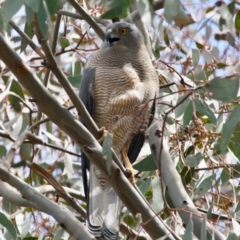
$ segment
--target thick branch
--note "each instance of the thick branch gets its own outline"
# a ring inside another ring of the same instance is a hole
[[[46,213],[52,216],[60,223],[62,227],[77,239],[87,239],[85,240],[96,239],[90,235],[87,230],[75,217],[67,208],[61,207],[56,204],[56,203],[49,200],[42,195],[33,188],[20,179],[11,174],[6,170],[0,166],[0,179],[5,182],[14,187],[20,192],[23,198],[34,203],[39,205]]]
[[[150,128],[149,133],[149,141],[150,147],[163,182],[173,203],[184,223],[187,225],[190,219],[192,220],[194,233],[200,240],[201,236],[201,226],[203,218],[201,213],[197,209],[189,196],[186,191],[182,183],[180,176],[176,170],[170,155],[169,148],[166,141],[161,132],[162,128],[161,120],[156,115],[153,123]],[[210,235],[214,235],[214,240],[221,240],[225,239],[222,233],[215,229],[211,224],[207,222],[206,227]],[[161,144],[161,140],[163,141]]]

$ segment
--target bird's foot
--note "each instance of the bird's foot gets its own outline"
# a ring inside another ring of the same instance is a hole
[[[108,132],[105,128],[106,127],[101,127],[99,131],[101,135],[101,137],[97,140],[101,145],[103,143],[106,136]]]
[[[127,177],[133,186],[134,184],[135,186],[136,181],[135,180],[134,171],[132,167],[128,168],[130,167],[126,168]]]

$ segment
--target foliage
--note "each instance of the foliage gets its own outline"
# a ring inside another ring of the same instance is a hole
[[[177,1],[165,1],[164,5],[157,1],[140,0],[136,6],[147,28],[155,65],[161,82],[159,112],[163,119],[164,135],[168,138],[171,157],[182,179],[182,183],[200,212],[207,214],[201,226],[201,239],[206,239],[205,226],[207,220],[230,239],[236,239],[240,234],[239,210],[240,146],[239,78],[240,60],[240,4],[236,1]],[[69,187],[68,192],[76,198],[83,211],[86,207],[83,191],[79,147],[65,132],[38,108],[36,96],[32,96],[5,64],[1,61],[0,130],[0,150],[1,164],[9,163],[9,172],[37,190],[52,201],[57,201],[76,214],[79,221],[85,223],[84,216],[73,211],[73,206],[62,197],[58,199],[55,189],[61,186]],[[0,14],[0,31],[12,47],[51,94],[77,121],[79,112],[73,107],[72,99],[59,77],[49,65],[45,42],[50,47],[58,66],[62,70],[76,92],[80,83],[81,70],[90,54],[100,46],[101,40],[96,33],[96,28],[82,12],[77,13],[74,1],[6,0],[1,3]],[[36,208],[33,201],[31,206],[21,203],[21,196],[12,194],[18,192],[0,180],[1,209],[0,218],[0,238],[13,239],[68,239],[69,235],[55,218],[48,213]],[[191,221],[183,228],[181,219],[174,211],[171,200],[167,195],[159,182],[152,155],[144,154],[143,161],[135,164],[138,178],[137,185],[153,208],[180,237],[191,240],[193,225]],[[114,20],[132,17],[136,20],[136,13],[128,0],[110,1],[79,1],[83,11],[102,26]],[[122,212],[122,222],[144,237],[141,218],[131,214],[125,207]],[[12,146],[28,131],[37,138],[25,138],[11,157]],[[103,146],[109,170],[112,158],[109,152],[111,139],[107,139]],[[31,169],[29,163],[37,163],[44,170]],[[53,183],[46,176],[46,172],[51,173],[57,181]],[[11,193],[11,198],[3,191],[4,187]],[[64,117],[56,113],[56,119]],[[127,236],[125,231],[120,237]]]

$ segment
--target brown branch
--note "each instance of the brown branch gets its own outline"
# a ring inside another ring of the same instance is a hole
[[[68,0],[68,1],[76,10],[88,24],[92,27],[99,37],[103,40],[105,39],[105,35],[104,31],[100,28],[96,22],[90,15],[86,13],[84,9],[74,0]]]
[[[96,239],[89,234],[87,230],[83,225],[67,208],[60,206],[56,203],[51,201],[38,192],[32,187],[19,178],[13,175],[0,165],[0,179],[5,182],[17,189],[21,194],[23,198],[41,206],[42,211],[50,215],[55,218],[58,223],[70,234],[76,239],[80,239],[89,240]]]
[[[45,57],[44,54],[40,48],[33,42],[31,38],[30,38],[23,32],[21,30],[15,23],[15,22],[11,20],[10,19],[9,24],[22,38],[23,39],[27,42],[32,49],[41,57]]]
[[[58,182],[54,177],[43,168],[37,164],[28,162],[27,165],[30,169],[46,180],[48,183],[54,187],[61,198],[62,198],[85,219],[86,219],[86,212],[68,193]]]
[[[31,142],[39,144],[43,144],[43,143],[42,139],[39,138],[31,133],[32,132],[27,131],[25,132],[23,132],[14,143],[10,149],[6,157],[3,161],[3,165],[8,169],[11,167],[11,163],[16,153],[17,149],[21,146],[23,142],[27,139],[31,140]]]

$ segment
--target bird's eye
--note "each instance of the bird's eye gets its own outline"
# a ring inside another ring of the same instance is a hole
[[[126,35],[128,31],[127,30],[126,28],[121,28],[120,27],[119,32],[121,35]]]

